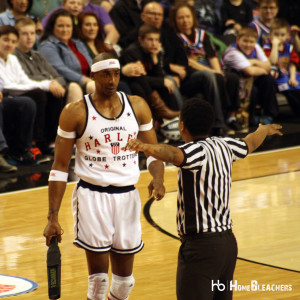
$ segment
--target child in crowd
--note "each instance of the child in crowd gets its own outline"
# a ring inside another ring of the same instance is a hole
[[[140,27],[138,34],[138,42],[132,44],[122,52],[120,59],[121,64],[125,66],[126,64],[140,62],[143,67],[144,73],[140,73],[139,76],[125,76],[125,78],[133,92],[146,98],[153,112],[154,118],[159,119],[161,117],[169,119],[179,115],[179,100],[177,101],[175,96],[179,91],[173,81],[165,74],[163,66],[163,57],[162,48],[160,40],[160,30],[153,26],[148,24],[145,24]],[[157,98],[159,98],[159,106]]]
[[[239,73],[242,80],[245,79],[253,78],[253,85],[250,91],[251,92],[250,101],[250,125],[257,125],[260,121],[264,124],[270,124],[277,115],[278,113],[275,84],[274,80],[270,74],[270,63],[259,44],[256,43],[257,39],[257,32],[252,27],[248,26],[242,28],[237,36],[236,42],[224,53],[223,59],[224,67],[229,70],[235,71]]]
[[[264,50],[269,59],[272,66],[272,73],[275,78],[276,83],[278,91],[282,93],[287,97],[288,101],[293,109],[294,113],[300,113],[300,76],[297,71],[297,67],[299,64],[299,57],[294,48],[289,42],[289,38],[290,34],[289,25],[287,21],[283,19],[275,19],[271,26],[270,32],[270,36],[271,42],[264,45]]]

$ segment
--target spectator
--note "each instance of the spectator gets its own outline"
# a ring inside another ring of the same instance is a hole
[[[95,14],[91,12],[87,12],[85,13],[80,13],[78,17],[78,35],[79,39],[83,42],[89,54],[92,59],[98,54],[102,52],[116,52],[110,48],[104,41],[103,36],[103,28]],[[131,94],[131,90],[123,80],[119,80],[118,90],[126,93],[127,94]]]
[[[19,62],[16,56],[11,54],[14,52],[18,42],[18,31],[13,27],[8,25],[0,27],[0,35],[1,41],[0,45],[1,59],[0,77],[4,80],[4,92],[12,96],[24,95],[33,99],[36,104],[37,113],[36,113],[34,129],[34,137],[35,143],[39,148],[46,149],[49,141],[46,132],[46,108],[48,99],[46,93],[49,92],[54,95],[57,93],[57,87],[58,83],[53,79],[38,81],[32,80],[26,75]]]
[[[73,24],[72,19],[72,15],[66,10],[61,9],[54,12],[49,19],[42,37],[41,38],[41,42],[38,48],[39,52],[42,53],[47,60],[67,82],[77,82],[81,87],[81,89],[77,89],[76,94],[75,101],[81,99],[85,92],[90,93],[94,91],[94,81],[89,77],[92,60],[82,42],[78,40],[72,39]]]
[[[102,6],[96,5],[91,3],[90,0],[83,0],[83,8],[82,12],[94,12],[98,18],[102,25],[105,33],[105,43],[112,46],[118,43],[118,41],[120,37],[120,35],[115,25],[109,15],[106,11]]]
[[[285,95],[289,103],[292,108],[295,115],[299,116],[300,110],[300,76],[297,70],[297,66],[299,65],[299,57],[293,47],[289,42],[289,26],[286,20],[282,19],[275,19],[272,24],[270,30],[270,34],[271,44],[265,44],[264,47],[265,52],[269,59],[272,66],[272,71],[276,81],[278,91]]]
[[[219,95],[216,92],[215,80],[211,76],[210,78],[201,72],[193,71],[188,64],[188,59],[183,46],[179,38],[171,27],[163,23],[163,8],[158,2],[149,2],[144,7],[141,16],[144,23],[152,25],[160,30],[161,34],[161,41],[164,52],[163,60],[165,74],[172,75],[172,79],[185,97],[191,97],[199,93],[205,94],[205,98],[209,100],[214,107],[216,115],[216,121],[214,127],[214,133],[217,135],[224,134],[225,126],[225,122]]]
[[[50,11],[60,6],[61,6],[62,0],[34,0],[31,7],[30,12],[30,14],[38,18],[41,20],[46,16],[48,15]]]
[[[106,52],[111,50],[111,48],[108,49],[107,44],[105,44],[103,36],[104,31],[102,26],[96,16],[93,12],[88,12],[84,13],[80,13],[78,16],[78,37],[84,44],[89,54],[92,59],[98,54],[102,52]]]
[[[115,26],[110,18],[108,14],[103,7],[90,3],[89,0],[63,0],[62,6],[51,11],[42,21],[42,25],[45,27],[50,17],[53,13],[59,9],[65,9],[71,13],[75,18],[76,23],[76,19],[81,12],[91,12],[95,13],[99,21],[103,27],[105,35],[104,38],[105,42],[112,47],[114,45],[118,42],[119,34]]]
[[[245,0],[225,0],[221,8],[221,14],[222,30],[223,34],[231,34],[236,35],[242,27],[247,25],[251,22],[253,18],[252,13],[252,9]]]
[[[158,119],[161,117],[170,119],[179,115],[179,111],[176,111],[179,107],[174,94],[174,82],[164,74],[162,58],[162,54],[160,40],[160,31],[156,27],[146,24],[145,24],[140,27],[139,32],[138,42],[134,43],[122,52],[120,59],[121,64],[125,65],[129,63],[133,63],[140,62],[143,66],[144,71],[145,69],[145,75],[141,74],[140,77],[130,76],[126,77],[133,93],[146,98],[153,112],[154,117]],[[156,102],[152,100],[153,94],[160,99],[160,105],[165,103],[167,106],[175,111],[170,111],[166,106],[164,110],[167,114],[163,115],[157,111]],[[137,83],[145,81],[145,84],[141,84],[136,89]]]
[[[194,70],[200,72],[214,82],[215,90],[216,88],[215,94],[220,98],[219,102],[223,102],[223,110],[226,111],[227,117],[227,123],[230,128],[234,130],[240,130],[241,126],[237,121],[235,113],[239,106],[239,79],[237,74],[230,72],[223,73],[218,58],[212,45],[209,37],[204,29],[199,29],[194,8],[187,4],[178,4],[171,10],[170,19],[171,24],[177,33],[184,46],[188,58],[189,66]],[[221,101],[221,96],[222,94],[223,101]]]
[[[251,22],[250,25],[252,27],[256,30],[258,35],[258,39],[257,41],[263,48],[263,46],[267,41],[268,43],[270,28],[271,24],[276,17],[277,14],[279,10],[279,4],[278,0],[259,0],[258,3],[258,7],[259,17]]]
[[[137,30],[142,24],[141,16],[142,8],[148,1],[146,0],[139,1],[135,0],[121,0],[116,2],[110,12],[110,15],[120,35],[119,45],[124,48],[125,48],[137,40]]]
[[[270,63],[259,44],[256,43],[257,39],[257,34],[256,30],[249,26],[242,28],[237,36],[236,43],[231,46],[224,54],[224,64],[226,69],[237,71],[241,77],[249,77],[253,78],[253,88],[251,89],[250,108],[250,125],[258,125],[258,123],[268,124],[272,123],[273,119],[277,117],[278,112],[275,87],[275,83],[274,80],[270,74]]]
[[[4,12],[0,14],[0,26],[5,25],[9,25],[14,26],[16,19],[25,16],[32,17],[34,20],[34,17],[28,14],[30,10],[33,3],[33,0],[21,1],[7,0],[7,2],[9,6]],[[42,34],[43,28],[41,24],[38,19],[35,19],[36,23],[37,31]]]
[[[36,81],[47,80],[52,80],[56,87],[53,89],[53,93],[47,93],[46,114],[46,123],[47,125],[45,129],[47,139],[50,145],[50,149],[43,149],[47,151],[53,151],[54,141],[55,140],[59,116],[65,102],[66,90],[66,83],[63,77],[57,73],[57,72],[46,60],[39,52],[32,50],[32,48],[36,41],[36,26],[32,19],[27,17],[22,17],[16,21],[15,27],[19,33],[19,39],[17,47],[14,54],[16,55],[23,69],[29,78]],[[68,97],[73,93],[70,90]]]

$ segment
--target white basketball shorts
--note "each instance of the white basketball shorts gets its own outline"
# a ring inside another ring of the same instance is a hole
[[[134,186],[118,187],[99,187],[80,180],[73,192],[72,206],[73,210],[74,226],[75,239],[74,244],[84,249],[96,252],[103,252],[112,251],[121,254],[133,254],[138,252],[142,249],[144,245],[141,239],[141,226],[140,219],[141,203],[138,191]]]

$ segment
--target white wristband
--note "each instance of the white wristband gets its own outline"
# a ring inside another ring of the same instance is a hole
[[[58,170],[51,170],[49,176],[48,181],[58,181],[67,182],[68,177],[68,173],[67,172],[63,172]]]

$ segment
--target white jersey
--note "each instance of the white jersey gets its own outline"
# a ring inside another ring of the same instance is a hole
[[[85,128],[81,136],[77,138],[76,142],[75,171],[76,175],[83,180],[89,183],[100,186],[126,186],[136,184],[139,178],[140,173],[138,160],[138,156],[135,152],[121,150],[130,139],[136,138],[139,130],[139,125],[130,102],[126,95],[121,92],[117,92],[123,107],[119,116],[113,119],[110,119],[103,116],[96,110],[92,102],[90,95],[84,95],[84,101],[86,106],[87,116]]]

